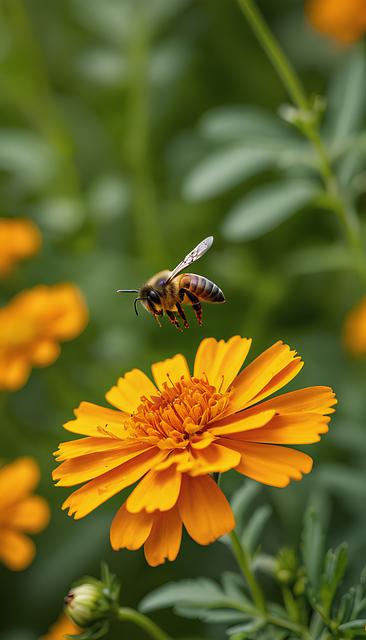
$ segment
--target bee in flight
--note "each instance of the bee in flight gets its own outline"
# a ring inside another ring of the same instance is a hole
[[[184,269],[204,255],[213,244],[213,236],[209,236],[201,242],[171,271],[163,270],[153,276],[138,290],[120,290],[116,292],[130,292],[139,293],[134,303],[136,315],[138,315],[136,302],[140,301],[147,311],[151,313],[160,326],[159,316],[167,315],[171,323],[181,330],[176,314],[177,312],[183,322],[185,328],[189,327],[182,305],[190,304],[194,311],[199,325],[202,325],[202,311],[201,302],[216,303],[221,303],[225,302],[224,294],[217,285],[205,277],[190,273],[181,273]]]

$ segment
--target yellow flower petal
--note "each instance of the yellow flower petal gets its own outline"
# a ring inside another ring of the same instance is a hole
[[[290,413],[300,413],[304,412],[324,414],[332,413],[335,411],[332,407],[337,401],[334,392],[330,387],[322,386],[314,386],[279,395],[245,411],[246,416],[261,411],[272,409],[281,414]]]
[[[267,411],[261,411],[253,415],[248,415],[244,412],[223,418],[221,421],[214,422],[212,427],[209,426],[209,433],[210,433],[216,436],[220,436],[237,433],[248,430],[255,429],[262,427],[272,419],[276,412],[272,409]]]
[[[61,349],[59,344],[51,340],[47,339],[40,339],[31,347],[30,356],[33,365],[41,367],[48,366],[54,362],[60,355]]]
[[[158,396],[158,391],[155,386],[147,376],[143,372],[138,369],[133,369],[117,381],[117,385],[112,387],[106,394],[106,398],[109,403],[121,410],[129,413],[133,413],[141,403],[143,397]]]
[[[182,529],[182,522],[176,507],[164,513],[156,512],[154,515],[154,523],[151,531],[144,546],[145,557],[150,566],[157,566],[165,562],[166,559],[173,561],[177,556],[181,545]]]
[[[105,451],[120,450],[122,447],[124,451],[137,448],[135,447],[139,445],[134,441],[128,440],[122,440],[118,438],[106,437],[86,437],[66,442],[60,444],[58,449],[54,454],[57,461],[68,460],[93,453],[100,453]]]
[[[102,452],[92,453],[68,460],[59,465],[52,473],[53,480],[58,481],[56,486],[71,486],[83,483],[98,477],[108,472],[137,457],[143,452],[149,449],[147,446],[141,443],[135,443],[131,446],[124,448],[122,440],[120,443],[120,448],[116,449],[106,450]]]
[[[240,369],[249,351],[251,344],[251,340],[238,336],[234,336],[226,342],[223,340],[218,341],[213,338],[209,338],[202,340],[196,354],[194,369],[194,377],[201,378],[206,375],[210,383],[217,388],[224,392],[230,385]]]
[[[253,403],[266,386],[274,379],[295,359],[296,351],[291,351],[289,347],[282,342],[278,341],[260,355],[239,374],[232,385],[233,392],[230,401],[230,412],[233,413],[241,410]],[[273,391],[269,390],[265,395],[269,395]],[[265,397],[262,392],[261,397]]]
[[[63,613],[54,624],[50,628],[46,635],[42,636],[39,640],[64,640],[65,635],[72,635],[81,634],[82,630],[78,627]]]
[[[62,506],[63,509],[69,509],[69,516],[74,515],[75,519],[80,519],[92,511],[111,497],[126,487],[132,484],[138,480],[154,466],[163,460],[167,454],[155,448],[144,452],[135,458],[116,468],[98,477],[84,485],[69,496]]]
[[[126,502],[126,507],[129,512],[134,513],[144,510],[149,513],[156,510],[167,511],[171,509],[176,503],[179,495],[181,484],[181,474],[172,466],[167,469],[162,471],[150,471],[139,483],[132,492]]]
[[[250,430],[237,435],[240,440],[260,443],[277,444],[310,444],[320,441],[320,435],[328,432],[329,417],[311,413],[305,413],[303,414],[293,414],[277,415],[264,427],[252,431]]]
[[[3,508],[16,503],[20,500],[25,497],[35,488],[39,481],[40,477],[39,467],[33,458],[23,457],[16,460],[4,466],[0,470],[0,507]]]
[[[31,539],[20,533],[7,529],[2,529],[0,532],[0,559],[10,570],[19,571],[25,569],[33,560],[35,553],[35,545]]]
[[[205,545],[209,544],[233,529],[235,525],[235,520],[230,505],[222,492],[214,481],[208,476],[203,476],[192,478],[184,475],[183,479],[181,492],[178,503],[179,512],[183,522],[189,534],[194,540],[200,544]]]
[[[147,539],[153,525],[154,518],[154,514],[149,514],[144,511],[132,514],[126,510],[125,503],[118,511],[113,520],[111,525],[110,536],[111,545],[114,550],[118,550],[122,548],[126,548],[131,550],[135,550],[141,547]]]
[[[273,445],[245,443],[236,441],[230,444],[234,449],[242,452],[242,458],[236,470],[245,475],[264,484],[279,487],[284,487],[288,485],[291,480],[300,480],[303,474],[309,473],[312,468],[312,459],[307,455],[302,452],[289,448]]]
[[[11,507],[0,517],[0,521],[10,528],[20,530],[29,533],[37,533],[44,529],[49,522],[50,514],[50,510],[47,501],[39,495],[32,495],[24,499]],[[6,515],[6,523],[4,520],[4,515]]]
[[[78,408],[74,410],[76,419],[69,421],[63,425],[65,429],[74,433],[99,437],[104,436],[109,438],[112,432],[123,436],[123,425],[128,416],[122,412],[107,408],[88,402],[81,402]]]
[[[164,389],[164,384],[167,383],[170,387],[172,382],[175,383],[180,381],[182,377],[188,380],[190,377],[190,372],[185,356],[178,354],[173,357],[160,362],[154,363],[151,368],[156,385],[162,392]]]
[[[216,472],[224,472],[235,467],[240,461],[240,453],[234,451],[224,446],[221,446],[221,443],[214,443],[204,449],[197,452],[193,451],[193,456],[197,462],[188,473],[193,477]]]

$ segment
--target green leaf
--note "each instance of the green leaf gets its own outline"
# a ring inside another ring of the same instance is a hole
[[[215,603],[222,607],[223,600],[225,600],[225,595],[219,585],[213,581],[205,578],[200,578],[193,580],[184,580],[180,582],[169,583],[155,590],[143,598],[138,608],[144,612],[152,611],[157,609],[179,605],[184,606],[201,608],[207,606],[211,606]]]
[[[251,622],[244,623],[228,629],[227,632],[229,635],[241,633],[243,632],[248,633],[252,633],[257,631],[265,625],[265,620],[257,618],[250,621]]]
[[[317,185],[311,181],[299,180],[289,180],[262,186],[251,192],[236,204],[228,214],[222,228],[223,234],[227,239],[232,241],[249,240],[260,236],[273,229],[310,202],[317,192]]]
[[[343,578],[348,562],[348,552],[346,544],[342,544],[334,551],[330,549],[326,554],[323,573],[321,579],[321,583],[319,593],[319,599],[323,609],[326,613],[326,615],[329,615],[336,592]]]
[[[176,606],[174,609],[175,613],[183,617],[191,619],[198,619],[204,622],[219,624],[241,622],[249,617],[238,611],[227,609],[213,609],[186,607]]]
[[[348,622],[339,626],[339,630],[343,631],[355,629],[359,629],[363,628],[365,631],[366,623],[366,618],[355,620]]]
[[[242,544],[252,553],[258,545],[259,539],[266,524],[272,513],[272,508],[268,505],[263,505],[256,510],[245,527],[242,536]]]
[[[328,101],[328,120],[326,127],[331,144],[335,148],[351,133],[359,129],[363,121],[366,101],[366,60],[363,46],[361,45],[351,48],[347,56],[345,56],[341,64],[337,66],[335,73],[334,80],[329,92]]]
[[[311,593],[315,595],[318,589],[321,575],[324,547],[324,534],[318,514],[313,509],[309,508],[306,512],[304,520],[304,527],[302,537],[302,554]]]
[[[241,183],[248,178],[266,169],[275,163],[275,154],[271,150],[242,147],[231,147],[233,148],[223,149],[216,152],[201,161],[188,175],[185,179],[183,185],[183,196],[190,201],[199,201],[214,197]]]
[[[227,106],[208,111],[201,119],[199,127],[203,136],[212,141],[217,142],[237,142],[241,140],[260,142],[258,141],[268,142],[268,138],[277,138],[283,141],[284,136],[294,138],[292,129],[285,125],[280,118],[276,117],[271,113],[258,108],[235,106]]]
[[[354,270],[354,259],[349,250],[343,245],[328,245],[311,246],[297,250],[290,254],[286,260],[285,265],[286,271],[292,275],[303,275],[331,271]]]

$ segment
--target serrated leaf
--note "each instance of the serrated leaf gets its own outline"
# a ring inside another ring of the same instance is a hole
[[[318,191],[317,185],[311,181],[299,180],[288,180],[262,186],[251,192],[238,202],[234,206],[228,214],[224,222],[222,229],[223,234],[228,240],[237,241],[254,239],[270,231],[300,210],[312,200]]]
[[[226,191],[254,175],[266,169],[275,163],[275,154],[269,150],[244,147],[232,147],[217,151],[201,161],[188,175],[184,180],[182,193],[185,198],[190,201],[198,201],[212,198]]]
[[[243,521],[246,513],[255,498],[259,493],[261,489],[260,485],[257,483],[249,480],[244,483],[240,487],[234,494],[230,501],[232,510],[235,516],[236,528],[240,536],[244,525]]]
[[[272,508],[268,505],[263,505],[256,510],[251,517],[244,529],[242,536],[242,543],[251,553],[258,546],[259,540],[264,527],[270,517],[272,513]]]
[[[318,514],[311,508],[306,511],[304,521],[304,525],[302,537],[302,555],[311,592],[313,595],[317,592],[320,580],[324,549],[324,534]]]

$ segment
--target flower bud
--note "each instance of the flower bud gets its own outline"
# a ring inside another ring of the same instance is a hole
[[[102,571],[101,580],[86,576],[73,585],[65,598],[65,612],[72,622],[81,628],[87,630],[87,638],[100,638],[108,632],[109,622],[118,609],[119,585],[115,577],[109,573],[108,567],[103,564]]]

